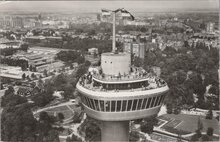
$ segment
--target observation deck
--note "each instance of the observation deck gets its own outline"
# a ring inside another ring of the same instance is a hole
[[[133,71],[126,75],[116,76],[106,75],[100,74],[96,72],[86,74],[80,78],[79,82],[77,83],[77,87],[80,93],[80,94],[84,94],[81,97],[86,113],[90,116],[99,120],[108,121],[117,121],[137,119],[152,115],[159,111],[161,105],[165,97],[164,93],[168,91],[168,87],[165,81],[149,73],[147,73],[141,68],[133,68]]]
[[[150,73],[146,72],[143,68],[139,67],[135,67],[130,65],[131,59],[131,55],[124,53],[114,54],[116,53],[103,53],[101,59],[101,67],[90,68],[90,72],[82,76],[79,80],[76,87],[81,95],[80,95],[83,106],[86,113],[93,118],[104,121],[124,121],[138,119],[153,115],[158,113],[163,102],[165,97],[165,94],[169,89],[166,82],[160,78]]]

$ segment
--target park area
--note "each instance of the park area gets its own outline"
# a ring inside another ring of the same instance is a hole
[[[65,105],[51,108],[49,107],[48,109],[44,110],[46,112],[50,115],[55,116],[59,113],[62,113],[64,116],[64,122],[70,120],[72,118],[73,118],[75,110],[77,112],[79,112],[78,108],[73,104],[71,105]],[[36,116],[34,117],[39,118],[39,116],[40,112],[34,115]]]
[[[197,129],[198,121],[199,117],[203,125],[203,129],[202,132],[206,132],[208,127],[212,127],[214,130],[214,134],[220,135],[219,134],[219,126],[218,122],[214,117],[212,120],[206,119],[205,120],[205,116],[192,115],[180,114],[177,115],[173,114],[166,114],[159,117],[157,118],[160,120],[167,121],[167,123],[160,128],[163,129],[169,132],[173,133],[177,133],[177,129],[181,134],[182,135],[189,134],[195,132],[195,130]]]

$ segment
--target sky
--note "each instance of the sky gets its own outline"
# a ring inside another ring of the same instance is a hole
[[[212,10],[218,10],[219,8],[219,0],[132,0],[134,1],[125,0],[121,1],[117,0],[102,0],[94,1],[90,0],[84,1],[64,1],[59,1],[6,1],[1,1],[0,4],[0,11],[37,11],[41,12],[52,11],[69,11],[82,13],[86,12],[100,12],[100,9],[104,8],[113,10],[119,8],[124,8],[131,11],[132,12],[139,12],[156,11],[160,12],[165,11],[178,11],[197,10],[205,9]]]

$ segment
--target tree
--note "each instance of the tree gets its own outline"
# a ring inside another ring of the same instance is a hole
[[[208,127],[207,132],[208,137],[209,136],[213,136],[213,131],[215,130],[211,127]]]
[[[17,95],[13,94],[15,93],[12,93],[5,95],[2,97],[1,104],[2,107],[10,106],[14,106],[28,102],[26,101],[28,100],[24,97]]]
[[[54,98],[51,92],[49,90],[47,94],[47,92],[46,89],[45,91],[39,93],[39,94],[32,96],[31,100],[33,101],[36,106],[42,107],[46,105],[51,101],[54,99]]]
[[[26,79],[26,75],[25,72],[22,76],[22,79],[25,80]]]
[[[87,67],[91,65],[91,62],[87,60],[85,62],[85,66],[87,66]]]
[[[71,70],[74,69],[73,64],[70,64],[70,68]]]
[[[77,79],[78,78],[85,74],[87,71],[87,67],[83,65],[82,65],[80,66],[79,66],[77,71],[76,74]]]
[[[101,129],[99,127],[100,124],[99,121],[96,120],[90,117],[87,117],[79,128],[79,129],[80,132],[84,132],[85,134],[85,138],[86,142],[88,140],[90,141],[93,137],[101,134]]]
[[[213,118],[213,114],[211,108],[206,115],[206,119],[212,119]]]
[[[93,29],[89,31],[88,34],[88,35],[92,36],[90,35],[95,35],[96,33],[94,29]]]
[[[69,136],[66,138],[66,142],[72,142],[71,138]]]
[[[29,82],[31,79],[28,74],[26,77]]]
[[[31,78],[35,79],[36,77],[36,76],[33,72],[31,75]]]
[[[81,64],[85,62],[85,59],[81,54],[76,60],[77,63],[80,64]]]
[[[28,49],[28,44],[24,43],[25,44],[21,44],[20,49],[21,50],[25,51],[26,53]]]
[[[5,91],[4,96],[7,96],[9,94],[14,94],[15,90],[14,90],[13,86],[8,86],[8,89]]]
[[[58,114],[58,118],[60,122],[63,122],[64,118],[64,117],[63,113],[59,112]]]
[[[34,70],[33,69],[32,65],[30,65],[29,68],[30,71]]]
[[[44,90],[44,83],[42,79],[40,78],[37,83],[38,88],[42,90]]]
[[[43,72],[44,76],[46,76],[47,78],[48,74],[46,68]]]
[[[0,90],[4,89],[3,83],[0,83]]]
[[[131,142],[135,142],[139,141],[140,137],[139,133],[136,131],[131,131],[129,138],[129,141]]]
[[[197,134],[195,134],[191,137],[191,141],[194,141],[192,142],[197,141],[199,140],[199,138]]]
[[[147,31],[145,27],[141,27],[140,31],[144,33],[145,32]]]
[[[177,141],[178,142],[182,142],[182,139],[180,131],[178,131],[177,134],[178,134]]]
[[[58,90],[63,90],[64,87],[67,82],[67,76],[62,73],[58,75],[54,78],[53,83],[53,84],[57,91]]]
[[[43,111],[41,113],[40,111],[39,117],[39,121],[43,121],[46,122],[51,123],[51,119],[47,112]]]
[[[207,135],[202,135],[202,141],[207,142],[207,141],[211,141],[209,136]]]
[[[145,118],[143,122],[141,122],[141,127],[140,128],[142,132],[150,134],[154,131],[153,130],[154,126],[158,123],[158,121],[156,117],[157,116],[150,116],[152,117]]]
[[[171,104],[167,104],[166,106],[167,110],[167,114],[172,114],[173,112],[173,105]]]
[[[64,88],[63,86],[63,90],[64,92],[62,94],[64,98],[64,99],[68,99],[73,97],[73,95],[74,87],[70,84],[65,84]]]
[[[37,69],[35,65],[32,70],[33,72],[37,72]]]
[[[71,138],[69,137],[67,137],[66,142],[82,142],[82,139],[77,136],[74,134],[72,134]]]
[[[1,140],[4,141],[24,141],[33,142],[35,141],[35,137],[36,127],[37,122],[34,117],[32,112],[28,104],[19,104],[21,105],[13,106],[9,106],[4,108],[2,112],[1,121]]]

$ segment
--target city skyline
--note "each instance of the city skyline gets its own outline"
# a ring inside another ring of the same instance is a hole
[[[70,11],[68,12],[80,13],[99,12],[101,8],[115,9],[119,7],[122,7],[127,9],[131,11],[132,12],[169,12],[192,11],[217,11],[219,7],[219,1],[217,0],[200,0],[196,1],[188,0],[176,0],[178,1],[170,0],[158,0],[154,1],[150,0],[144,1],[126,1],[128,0],[120,1],[116,0],[112,1],[92,1],[88,0],[90,1],[4,1],[0,3],[0,11],[8,12],[15,11],[17,12],[22,11],[31,11],[48,12],[56,10],[57,12]]]

